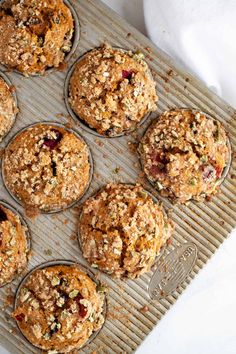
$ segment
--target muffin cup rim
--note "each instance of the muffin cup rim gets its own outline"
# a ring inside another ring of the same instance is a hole
[[[196,108],[179,107],[177,108],[173,108],[169,110],[167,110],[157,115],[150,123],[143,133],[139,141],[137,149],[139,162],[142,170],[145,174],[146,179],[155,190],[160,194],[160,191],[158,191],[156,186],[156,182],[151,181],[144,171],[144,166],[142,157],[142,153],[140,151],[143,145],[141,141],[144,137],[150,128],[158,121],[159,117],[163,115],[165,112],[182,111],[189,111],[195,113],[199,113],[205,115],[207,119],[211,119],[218,122],[222,125],[225,130],[226,134],[226,142],[229,152],[229,154],[226,166],[224,167],[223,172],[221,176],[217,181],[216,179],[216,186],[220,186],[223,183],[227,176],[231,167],[232,159],[232,146],[227,132],[225,128],[223,123],[221,123],[218,119],[213,117],[212,115],[201,110]],[[171,198],[167,196],[161,196],[166,199],[171,203],[174,204],[180,204],[178,201],[174,203],[172,198]],[[186,205],[189,202],[199,202],[199,201],[193,198],[192,198],[181,204]],[[202,193],[198,196],[200,197],[205,193]],[[204,200],[205,202],[205,197]]]
[[[11,92],[11,94],[13,98],[15,105],[16,110],[17,108],[16,114],[15,112],[13,122],[10,128],[0,139],[1,139],[0,142],[1,144],[5,138],[6,138],[13,128],[15,124],[19,113],[18,100],[17,94],[15,89],[15,91]],[[0,76],[7,85],[10,91],[10,87],[12,86],[15,86],[11,80],[8,76],[5,71],[0,70]]]
[[[1,205],[7,209],[8,209],[13,213],[19,217],[21,225],[25,228],[25,236],[27,244],[26,256],[27,258],[27,264],[25,268],[25,269],[23,269],[21,273],[15,275],[11,280],[4,283],[0,286],[0,289],[7,285],[11,284],[13,281],[17,279],[27,267],[29,263],[29,256],[32,249],[32,236],[31,231],[28,224],[25,219],[19,211],[13,206],[10,203],[3,199],[0,199],[0,207]]]
[[[64,129],[69,132],[74,134],[78,138],[83,141],[86,146],[88,150],[88,157],[90,168],[89,175],[89,179],[85,189],[81,196],[70,204],[62,208],[58,208],[54,210],[44,210],[39,209],[39,214],[43,214],[47,215],[59,213],[71,208],[81,201],[88,191],[91,185],[93,179],[94,173],[94,161],[91,149],[85,138],[75,129],[66,127],[64,124],[58,122],[50,121],[42,121],[40,122],[33,123],[24,127],[14,134],[9,141],[4,150],[6,151],[9,147],[12,142],[19,135],[30,128],[38,125],[42,125],[57,126]],[[1,160],[1,173],[4,187],[12,198],[16,202],[23,208],[27,207],[27,205],[24,205],[21,200],[14,195],[8,187],[5,181],[4,169],[4,165],[5,153]]]
[[[72,266],[76,266],[82,271],[97,285],[101,284],[99,280],[95,278],[95,274],[87,267],[80,263],[72,260],[62,259],[53,259],[55,260],[46,261],[39,264],[33,267],[21,280],[16,289],[14,297],[13,311],[17,310],[16,309],[18,304],[18,300],[21,288],[22,288],[27,280],[34,271],[51,267],[58,265]],[[107,296],[105,293],[104,296],[103,309],[102,314],[104,318],[104,321],[101,327],[96,331],[94,331],[82,347],[78,348],[78,350],[84,348],[92,342],[99,334],[102,330],[104,326],[106,321],[108,304],[107,301]],[[41,350],[45,350],[35,345],[31,342],[26,337],[21,330],[17,320],[15,319],[16,324],[19,331],[25,340],[33,347]],[[77,350],[75,347],[73,350]],[[64,350],[62,353],[66,353]]]
[[[80,231],[79,226],[80,220],[83,214],[83,213],[82,209],[81,209],[78,216],[77,233],[77,242],[83,258],[87,263],[92,270],[96,269],[103,274],[112,278],[114,278],[113,275],[101,270],[98,268],[94,268],[87,260],[83,255],[83,254],[80,237]],[[167,212],[161,200],[160,200],[149,191],[146,189],[141,185],[140,185],[143,189],[146,194],[151,197],[152,201],[159,206],[163,215],[164,221],[169,220],[169,217]],[[86,199],[94,198],[99,192],[104,190],[107,185],[108,184],[105,184],[96,191],[90,196]],[[134,187],[138,185],[134,183],[130,183],[120,182],[118,184]],[[125,276],[127,277],[120,277],[120,280],[125,281],[132,279],[132,278]],[[159,257],[160,253],[156,255],[155,261],[151,268],[153,267],[156,261],[157,257]]]
[[[65,77],[63,89],[64,97],[64,101],[68,112],[75,122],[79,123],[84,130],[89,133],[99,138],[105,138],[109,139],[118,138],[129,135],[134,132],[138,130],[140,126],[142,126],[153,112],[149,112],[145,114],[143,118],[139,121],[135,129],[125,131],[121,133],[114,135],[108,136],[110,135],[103,135],[98,133],[95,128],[91,128],[88,124],[75,113],[71,106],[69,102],[69,94],[70,80],[73,74],[76,67],[77,63],[84,59],[89,53],[96,49],[102,49],[102,45],[89,49],[77,58],[73,64],[69,68],[67,72]],[[115,49],[125,53],[131,52],[135,55],[135,52],[131,50],[116,46],[112,46],[112,49]],[[153,81],[155,82],[150,68],[148,64],[148,68],[149,74]],[[142,60],[146,62],[145,59]]]
[[[72,43],[71,50],[65,55],[64,59],[61,63],[65,62],[67,64],[75,53],[79,43],[81,39],[81,27],[79,17],[77,12],[74,7],[71,0],[63,0],[63,2],[69,9],[71,13],[74,23],[74,29],[72,37]],[[40,73],[30,73],[28,74],[20,71],[20,70],[12,68],[9,68],[7,65],[1,64],[5,69],[6,72],[11,71],[17,74],[27,78],[39,77],[43,77],[47,76],[52,73],[59,71],[58,67],[50,67],[46,68],[44,72]],[[1,5],[5,0],[0,0],[0,7]]]

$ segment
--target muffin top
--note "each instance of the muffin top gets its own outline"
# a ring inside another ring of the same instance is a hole
[[[0,75],[0,141],[1,143],[3,137],[9,132],[11,128],[14,123],[16,114],[18,110],[17,109],[14,97],[9,87],[2,77]]]
[[[73,132],[53,124],[37,124],[21,132],[12,140],[5,150],[3,160],[3,167],[4,181],[9,190],[16,196],[25,207],[32,207],[44,211],[52,211],[65,208],[69,206],[83,195],[88,185],[90,178],[90,170],[89,151],[87,146],[84,141],[77,136]]]
[[[4,206],[0,203],[0,287],[10,282],[19,274],[26,268],[28,260],[28,243],[26,234],[26,230],[25,226],[21,222],[19,216]]]
[[[105,188],[101,189],[94,197],[90,198],[84,203],[79,222],[79,236],[81,248],[84,256],[92,266],[108,273],[115,277],[127,277],[134,278],[149,270],[161,248],[170,236],[172,231],[172,226],[164,214],[160,206],[157,205],[146,191],[140,186],[136,186],[120,184],[108,184]]]
[[[105,45],[101,48],[95,49],[85,55],[82,59],[78,61],[71,77],[69,87],[69,100],[71,107],[76,114],[92,128],[102,135],[113,136],[130,131],[134,130],[145,115],[152,111],[156,111],[156,103],[158,98],[155,89],[155,83],[152,78],[150,71],[146,63],[143,59],[143,55],[112,48],[108,45]]]
[[[147,131],[142,140],[139,149],[144,170],[150,181],[154,183],[157,188],[163,196],[167,196],[180,203],[184,203],[191,199],[200,200],[205,197],[216,193],[218,184],[220,184],[223,171],[230,159],[230,154],[227,135],[223,127],[217,120],[207,117],[202,113],[197,111],[176,109],[176,110],[166,112],[160,116],[158,120],[153,123]]]
[[[66,353],[83,346],[87,341],[93,332],[100,329],[104,321],[103,313],[104,299],[104,293],[99,291],[99,287],[82,271],[76,266],[57,265],[35,270],[28,276],[21,287],[16,300],[16,307],[13,316],[16,320],[20,329],[26,338],[34,345],[44,350],[48,350],[54,353]]]
[[[31,74],[43,74],[48,67],[58,67],[60,63],[64,60],[65,54],[70,51],[72,45],[71,41],[74,29],[73,18],[70,10],[63,2],[63,0],[5,0],[0,7],[0,63],[10,68],[18,70],[27,76]]]

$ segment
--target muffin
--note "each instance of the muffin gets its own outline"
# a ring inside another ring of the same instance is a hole
[[[14,97],[8,85],[5,81],[0,74],[0,142],[1,142],[4,136],[9,132],[12,127],[14,123],[16,114],[18,111],[15,101]]]
[[[134,130],[143,118],[149,113],[156,110],[156,103],[158,99],[155,89],[155,83],[152,78],[150,71],[141,53],[137,54],[119,49],[115,49],[105,44],[102,48],[95,49],[88,53],[80,60],[76,64],[70,79],[69,86],[69,103],[75,114],[91,128],[101,135],[110,136],[114,136]]]
[[[117,278],[123,277],[136,278],[145,272],[149,271],[162,247],[170,236],[172,232],[172,225],[163,212],[160,206],[154,202],[150,195],[140,186],[127,185],[121,184],[108,184],[105,188],[101,189],[95,196],[90,198],[84,203],[80,217],[79,224],[79,239],[81,248],[83,255],[92,266]]]
[[[0,7],[0,63],[11,69],[16,69],[27,76],[33,74],[43,74],[47,68],[56,67],[63,62],[66,53],[70,51],[72,44],[72,39],[74,28],[73,18],[70,9],[64,4],[63,0],[5,0]]]
[[[0,202],[0,287],[10,282],[26,268],[28,261],[28,256],[29,248],[27,236],[27,230],[25,226],[22,222],[18,215],[5,206],[5,203]]]
[[[10,143],[5,150],[3,158],[3,175],[5,184],[8,190],[27,208],[34,208],[46,212],[51,212],[61,210],[70,206],[82,197],[86,190],[90,181],[90,176],[92,169],[90,162],[90,155],[89,150],[85,142],[74,132],[59,125],[48,124],[39,123],[28,128],[17,134]]]
[[[13,315],[21,331],[28,341],[40,349],[54,353],[68,353],[83,346],[89,339],[92,334],[100,329],[104,322],[103,310],[104,302],[104,293],[100,291],[98,286],[82,271],[77,266],[61,265],[55,265],[41,269],[37,269],[30,273],[18,290],[15,308]]]
[[[144,171],[147,177],[156,187],[160,192],[161,195],[169,197],[175,202],[184,203],[191,199],[200,200],[215,194],[221,181],[224,171],[230,160],[229,142],[225,131],[222,125],[217,120],[213,119],[198,111],[187,109],[176,109],[162,114],[157,121],[152,124],[143,137],[139,149],[142,163]]]

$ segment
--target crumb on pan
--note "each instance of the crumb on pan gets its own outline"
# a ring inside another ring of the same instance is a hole
[[[72,132],[61,127],[52,125],[39,123],[27,129],[20,133],[13,139],[5,150],[4,157],[4,180],[6,185],[15,197],[16,197],[28,208],[30,207],[37,208],[42,211],[51,211],[66,208],[81,197],[85,191],[88,185],[90,177],[90,172],[89,151],[85,142]]]
[[[13,316],[16,320],[20,329],[26,338],[34,345],[43,350],[52,351],[55,353],[67,353],[83,346],[94,332],[100,329],[104,322],[103,310],[104,302],[104,293],[97,289],[97,285],[82,271],[76,266],[56,265],[36,270],[32,272],[21,287],[17,300],[17,304]]]
[[[191,199],[200,200],[207,198],[216,193],[218,189],[224,169],[227,165],[230,159],[230,154],[227,135],[223,127],[219,121],[206,117],[203,113],[186,109],[178,109],[164,112],[148,129],[140,143],[139,150],[144,171],[149,180],[152,182],[162,195],[171,198],[174,202],[184,203]]]
[[[43,74],[47,68],[54,67],[58,67],[63,62],[66,53],[70,51],[72,44],[72,37],[74,30],[73,18],[70,9],[60,0],[4,0],[0,7],[0,63],[7,66],[9,68],[18,70],[27,76],[31,74]]]
[[[143,59],[143,53],[134,53],[112,48],[107,44],[100,48],[95,49],[85,55],[76,65],[73,73],[70,79],[69,92],[69,101],[72,108],[79,118],[102,135],[111,136],[134,130],[146,114],[156,110],[156,103],[158,99],[155,88],[155,83],[152,78],[150,71],[146,63]]]
[[[160,206],[155,203],[147,192],[140,186],[135,186],[120,184],[109,184],[99,191],[95,196],[88,199],[83,206],[79,222],[79,233],[80,243],[83,255],[92,266],[115,277],[126,277],[135,278],[147,271],[149,271],[154,262],[157,255],[162,247],[170,236],[173,228],[171,223],[164,214]]]

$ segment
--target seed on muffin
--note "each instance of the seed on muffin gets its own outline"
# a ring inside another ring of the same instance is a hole
[[[156,103],[158,99],[155,88],[155,84],[147,64],[143,59],[143,55],[113,48],[105,44],[102,48],[95,49],[88,53],[80,60],[76,64],[69,83],[69,102],[71,107],[75,114],[91,128],[101,135],[108,136],[114,136],[135,130],[143,118],[149,113],[156,110]]]
[[[77,266],[59,265],[56,265],[34,270],[23,282],[17,295],[16,306],[13,315],[23,335],[35,346],[45,351],[57,353],[67,353],[80,348],[88,341],[92,334],[100,329],[104,322],[104,316],[103,311],[105,298],[104,293],[97,290],[97,285]]]
[[[83,205],[79,221],[79,236],[80,244],[83,255],[92,266],[117,278],[123,277],[136,278],[145,272],[149,271],[161,249],[171,235],[173,229],[172,224],[167,218],[162,209],[142,187],[138,186],[119,184],[108,184],[93,197],[89,198]]]
[[[148,129],[141,141],[139,149],[142,165],[147,178],[153,183],[160,192],[161,195],[169,197],[175,202],[184,203],[192,199],[197,200],[202,200],[206,197],[216,194],[224,172],[230,160],[230,153],[229,142],[224,128],[220,122],[212,118],[208,117],[203,113],[188,109],[176,109],[162,114]]]
[[[1,142],[4,136],[9,132],[12,127],[14,123],[16,114],[18,111],[14,97],[8,85],[2,77],[0,75],[0,142]]]
[[[27,231],[26,227],[22,223],[20,217],[0,202],[0,287],[10,282],[26,268],[28,261],[28,256],[29,248],[27,236]]]
[[[32,0],[4,0],[0,7],[0,63],[11,69],[16,69],[27,76],[33,74],[43,74],[47,68],[58,67],[63,62],[66,53],[70,51],[72,44],[72,38],[74,30],[73,18],[70,9],[64,4],[63,0],[40,0],[36,1]]]
[[[32,207],[44,212],[57,211],[66,208],[81,198],[88,186],[90,179],[91,170],[89,150],[85,142],[74,132],[63,127],[51,124],[41,124],[39,123],[28,128],[17,135],[10,143],[5,150],[3,158],[3,172],[5,185],[12,194],[27,208]]]

